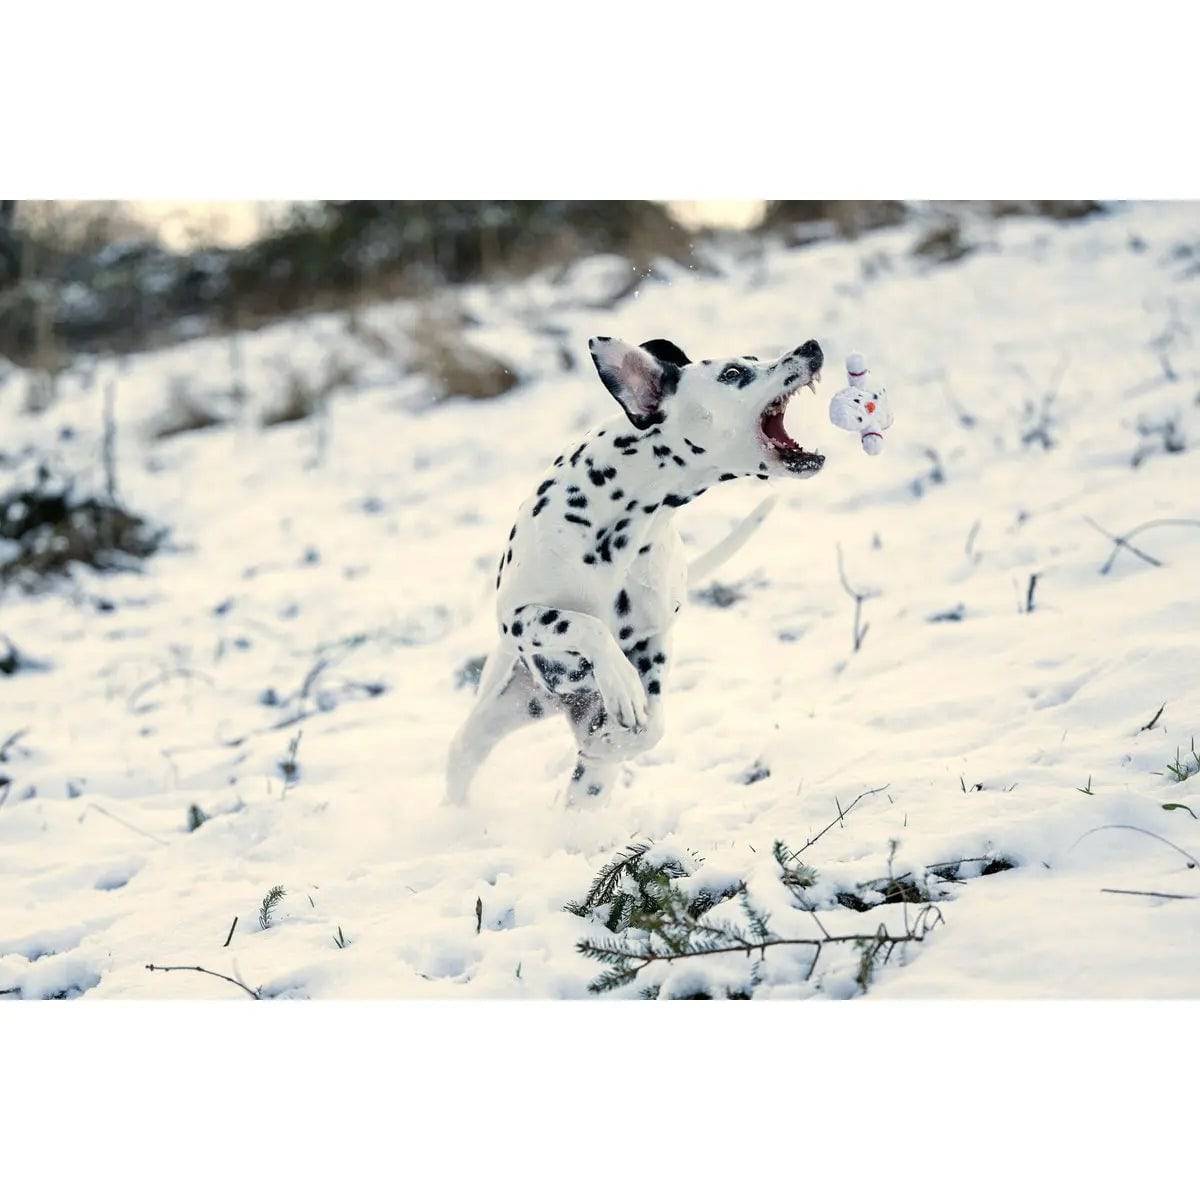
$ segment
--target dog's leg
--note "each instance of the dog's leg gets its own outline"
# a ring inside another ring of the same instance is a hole
[[[527,603],[514,609],[504,627],[508,637],[531,674],[542,681],[548,690],[566,700],[598,691],[603,708],[594,718],[601,724],[615,725],[638,733],[647,726],[649,714],[645,687],[633,664],[625,656],[607,626],[597,618],[580,612]]]
[[[478,698],[470,714],[451,744],[447,761],[445,803],[456,805],[466,805],[471,781],[496,744],[510,733],[548,714],[556,703],[532,682],[526,668],[506,649],[500,646],[489,658],[480,682]]]
[[[582,806],[597,803],[606,797],[620,769],[621,760],[592,758],[580,751],[566,791],[566,802],[568,807]]]
[[[639,729],[612,728],[606,719],[602,702],[597,692],[577,692],[564,705],[580,750],[566,793],[568,805],[587,804],[601,799],[609,792],[623,762],[653,748],[660,741],[664,731],[663,695],[669,656],[669,634],[657,634],[629,640],[621,651],[642,680],[647,700],[647,719]]]

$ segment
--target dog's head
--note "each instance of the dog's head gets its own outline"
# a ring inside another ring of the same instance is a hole
[[[806,478],[816,474],[824,464],[824,455],[804,449],[789,436],[783,423],[788,402],[801,387],[813,387],[823,364],[823,353],[815,340],[809,340],[773,362],[761,362],[752,356],[692,362],[678,346],[661,338],[635,346],[610,337],[592,337],[588,346],[601,380],[623,408],[632,424],[643,431],[661,423],[665,435],[676,432],[710,456],[704,462],[734,474],[765,474]]]

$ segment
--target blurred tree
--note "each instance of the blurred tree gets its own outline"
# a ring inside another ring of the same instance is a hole
[[[799,224],[830,222],[840,237],[855,237],[864,232],[903,222],[909,208],[904,202],[896,200],[776,200],[769,202],[759,228],[766,230],[787,230]]]
[[[0,288],[19,280],[21,263],[20,248],[13,228],[17,202],[13,200],[0,200]]]

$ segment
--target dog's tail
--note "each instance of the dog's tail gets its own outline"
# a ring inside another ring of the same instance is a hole
[[[763,523],[777,502],[777,496],[770,496],[763,501],[727,535],[713,547],[690,563],[688,569],[688,585],[693,586],[706,576],[721,566],[739,550]]]

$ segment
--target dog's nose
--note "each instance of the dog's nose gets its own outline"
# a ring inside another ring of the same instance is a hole
[[[823,364],[823,353],[818,343],[811,338],[793,351],[791,356],[804,358],[810,365],[810,369],[814,371],[820,370]]]

